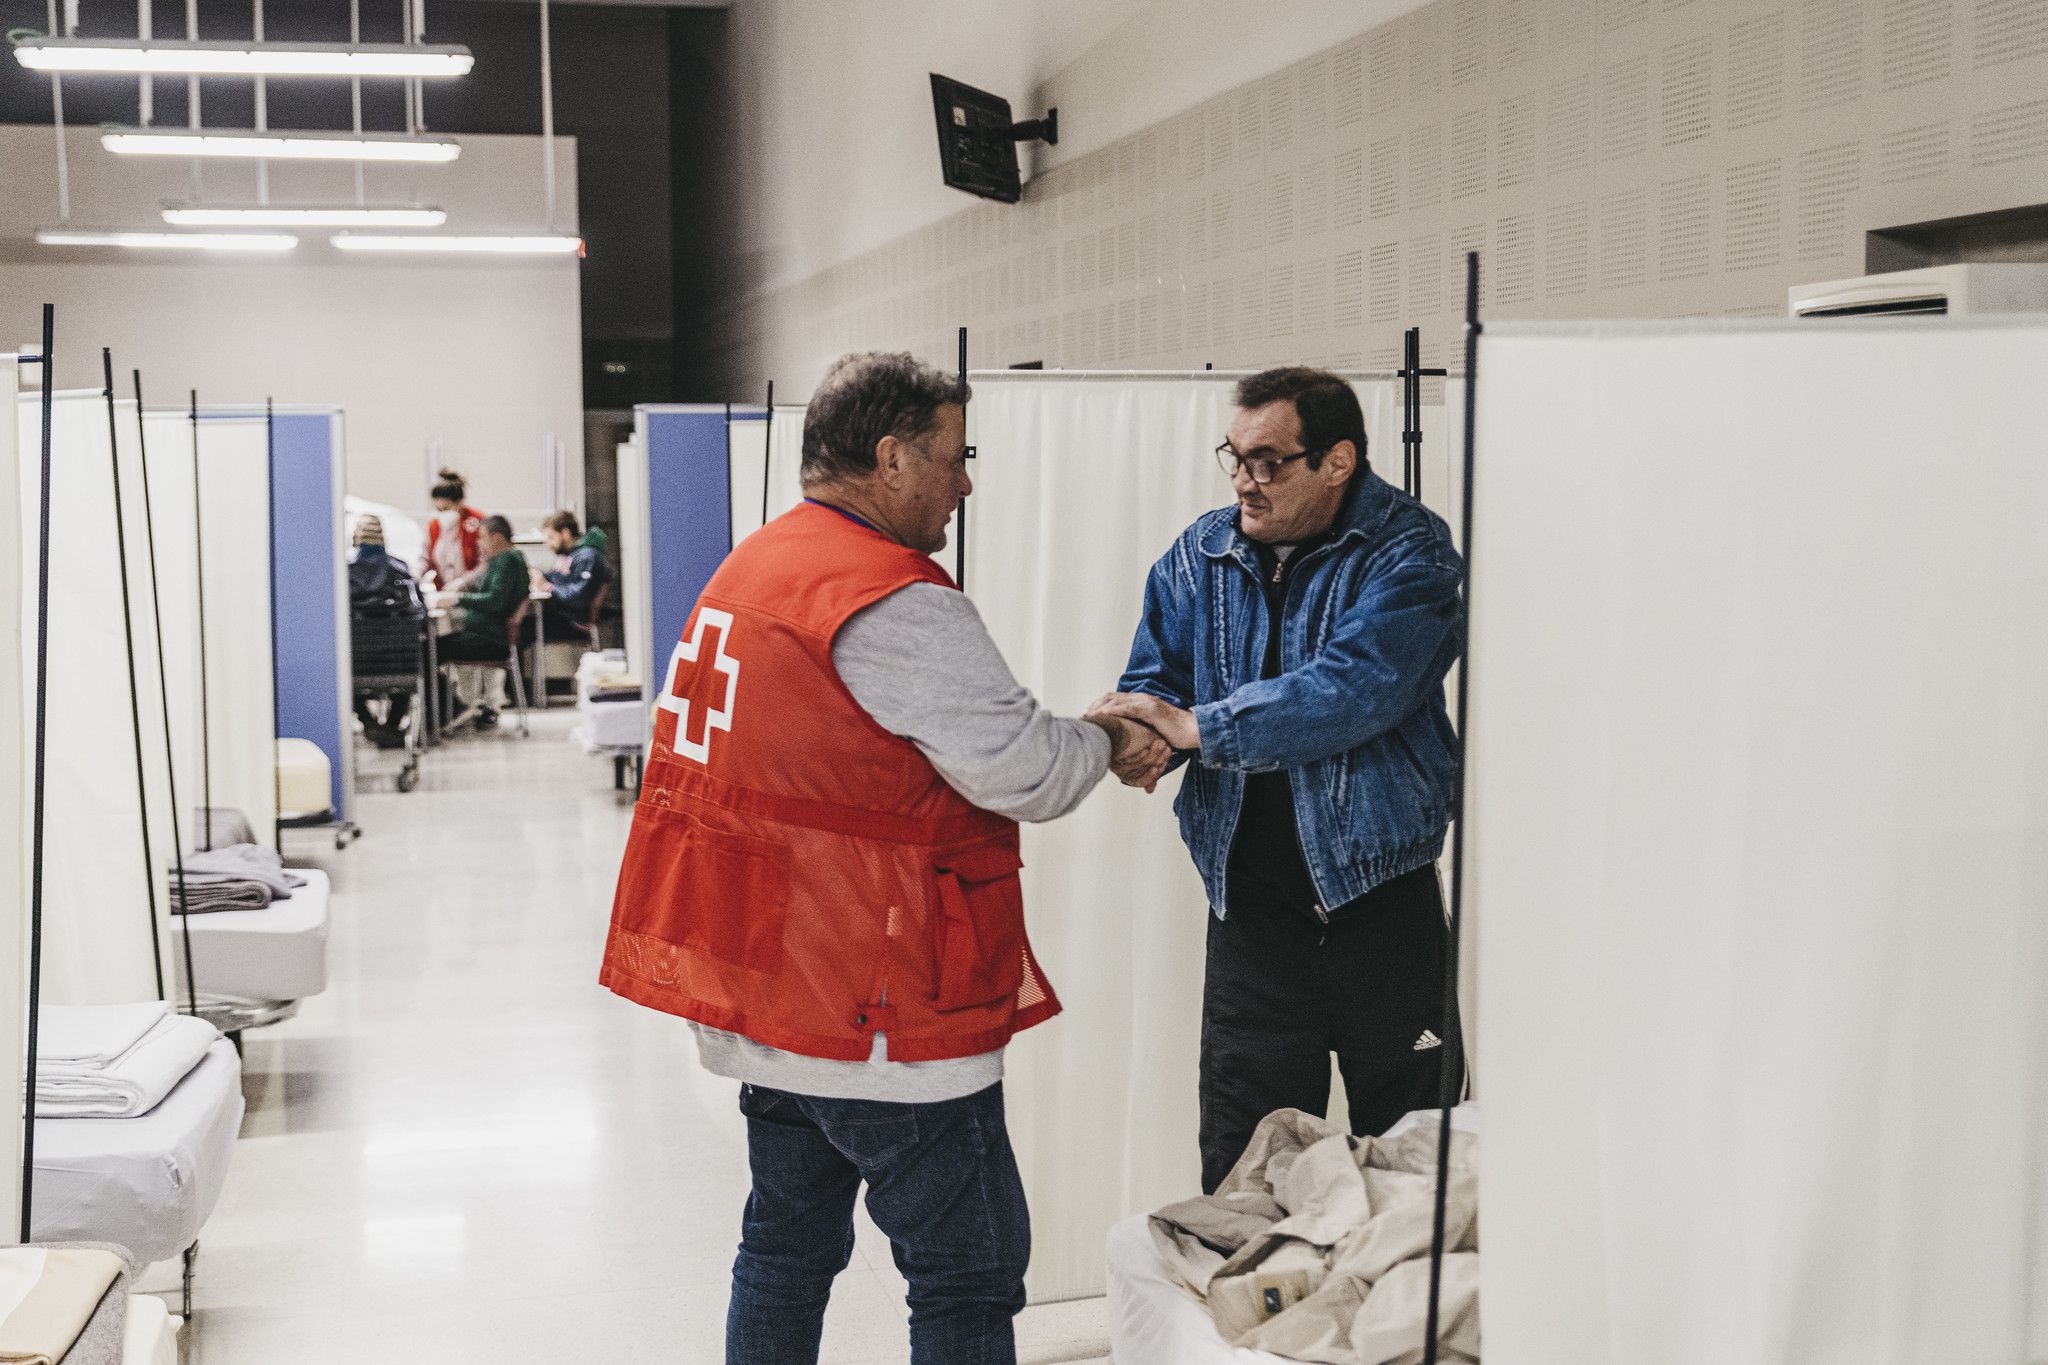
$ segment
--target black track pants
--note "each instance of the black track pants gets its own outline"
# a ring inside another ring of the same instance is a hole
[[[1351,1131],[1377,1135],[1409,1111],[1438,1105],[1444,1050],[1459,1045],[1445,1034],[1442,988],[1447,929],[1435,869],[1426,866],[1389,881],[1337,913],[1327,927],[1303,909],[1251,900],[1233,905],[1228,919],[1209,922],[1200,1064],[1200,1139],[1205,1194],[1214,1191],[1241,1155],[1258,1123],[1273,1110],[1290,1107],[1325,1116],[1330,1095],[1330,1055],[1335,1052],[1349,1099]]]

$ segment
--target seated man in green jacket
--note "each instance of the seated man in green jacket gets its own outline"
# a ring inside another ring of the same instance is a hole
[[[454,594],[437,594],[436,605],[458,609],[457,630],[439,641],[439,659],[443,662],[487,662],[504,664],[510,653],[510,620],[529,595],[529,566],[524,556],[511,545],[512,528],[505,517],[495,514],[484,521],[478,542],[486,564],[475,590]],[[456,726],[473,719],[480,728],[494,725],[503,702],[504,676],[500,669],[484,671],[486,691],[452,720]]]

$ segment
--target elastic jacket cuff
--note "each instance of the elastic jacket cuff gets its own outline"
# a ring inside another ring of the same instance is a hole
[[[1235,721],[1228,699],[1195,706],[1192,713],[1197,723],[1201,744],[1200,762],[1207,766],[1223,768],[1241,767],[1241,753]]]

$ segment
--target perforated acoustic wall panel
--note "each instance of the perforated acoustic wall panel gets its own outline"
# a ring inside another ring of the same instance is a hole
[[[764,375],[800,394],[842,350],[904,347],[950,365],[964,323],[977,367],[1040,361],[1051,367],[1244,367],[1290,360],[1363,367],[1394,363],[1403,326],[1423,327],[1426,358],[1440,364],[1456,347],[1463,251],[1477,247],[1488,260],[1486,307],[1494,317],[1777,316],[1793,283],[1861,274],[1865,230],[2040,202],[2048,189],[2048,0],[1440,0],[1040,176],[1017,206],[979,205],[738,309],[728,357],[735,391],[756,392]]]

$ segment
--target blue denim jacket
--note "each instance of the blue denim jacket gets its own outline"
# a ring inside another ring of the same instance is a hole
[[[1289,769],[1302,851],[1324,911],[1439,857],[1452,811],[1458,744],[1447,713],[1443,685],[1462,637],[1461,562],[1445,523],[1415,500],[1365,470],[1325,544],[1306,552],[1291,573],[1282,619],[1281,676],[1261,680],[1269,624],[1256,549],[1238,529],[1234,507],[1207,513],[1187,529],[1151,570],[1129,663],[1118,690],[1150,693],[1194,712],[1202,739],[1176,803],[1182,833],[1219,919],[1225,914],[1226,867],[1249,772]]]

